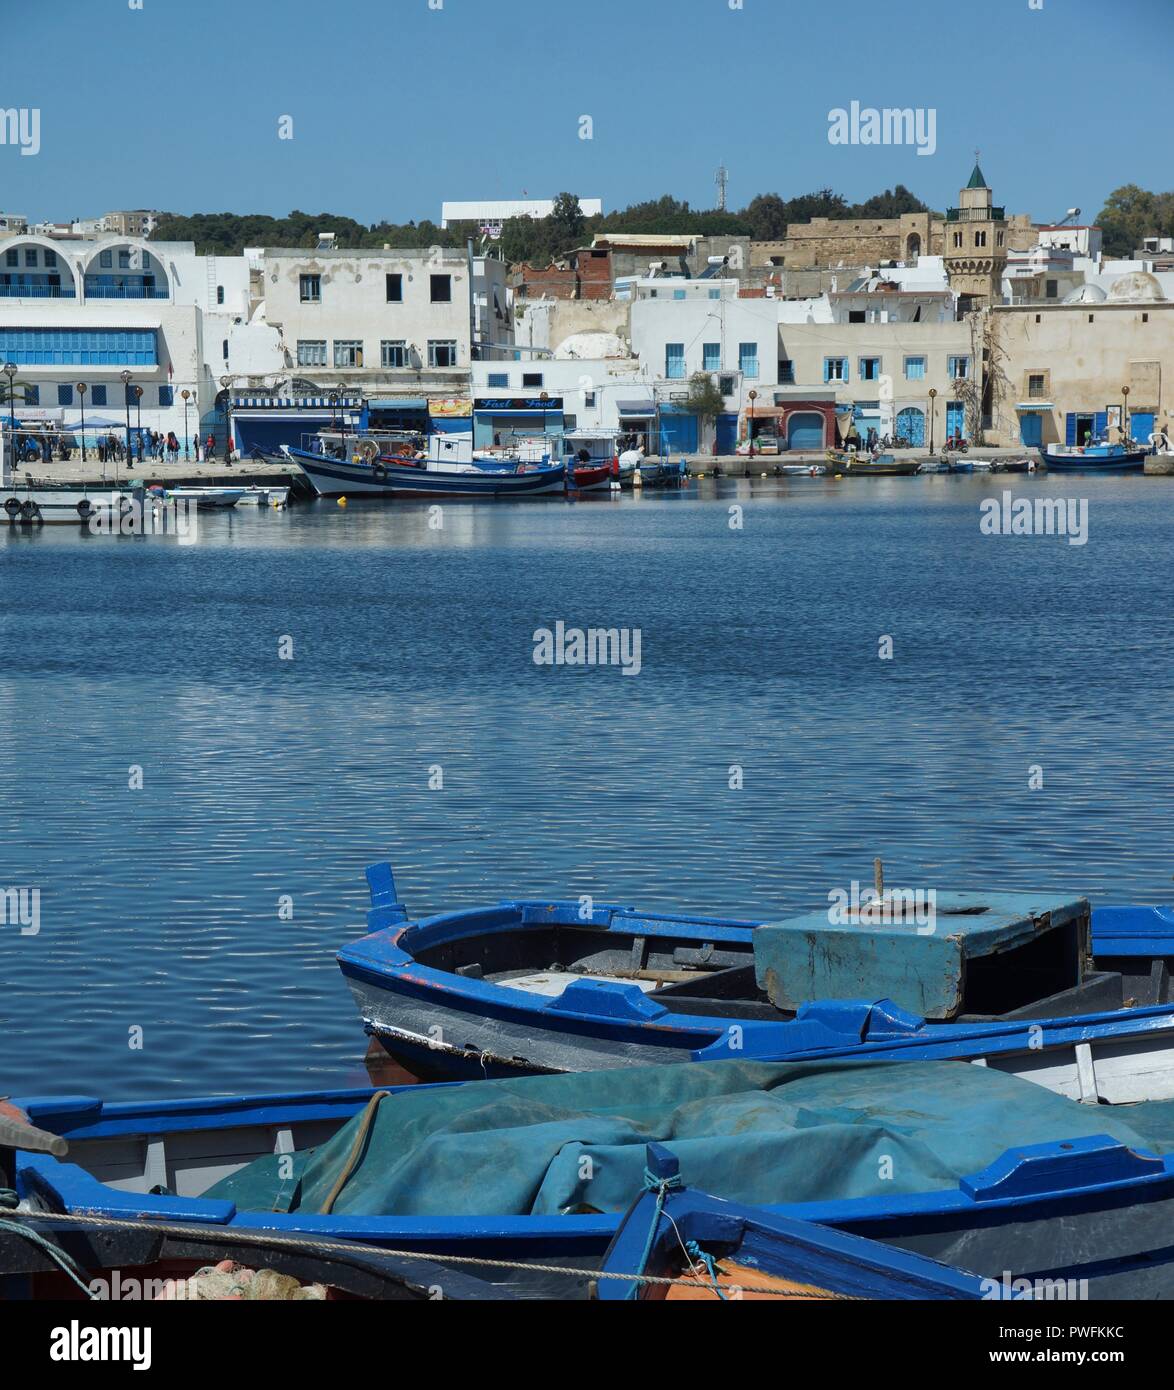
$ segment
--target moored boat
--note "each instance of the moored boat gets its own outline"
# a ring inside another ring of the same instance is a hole
[[[1147,452],[1145,448],[1131,444],[1111,443],[1103,440],[1083,446],[1065,446],[1050,444],[1040,451],[1040,459],[1050,471],[1114,471],[1143,469]]]
[[[369,935],[340,949],[337,957],[367,1029],[391,1056],[420,1076],[451,1077],[582,1070],[738,1056],[760,1058],[963,1058],[1026,1077],[1062,1094],[1105,1103],[1174,1099],[1174,1005],[1161,951],[1102,960],[1098,942],[1091,947],[1088,901],[1027,894],[936,893],[934,933],[918,917],[870,923],[867,902],[845,908],[842,922],[826,911],[775,923],[657,914],[607,902],[513,900],[413,921],[400,901],[389,865],[370,867]],[[838,962],[836,970],[814,968],[813,959]],[[878,909],[901,904],[892,891]]]
[[[919,470],[922,461],[913,457],[898,458],[894,455],[881,453],[875,455],[830,451],[827,456],[831,471],[846,476],[914,476]]]
[[[639,476],[643,487],[676,487],[685,485],[688,480],[688,467],[684,458],[675,461],[667,459],[642,460],[638,466]]]
[[[435,453],[426,458],[383,455],[369,458],[357,453],[349,457],[340,458],[283,444],[286,456],[302,471],[317,496],[443,497],[509,499],[562,493],[566,489],[567,469],[563,463],[520,463],[511,467],[499,466],[486,467],[472,461],[471,450],[451,460],[447,457],[442,438]]]
[[[245,487],[190,486],[160,489],[165,500],[193,503],[200,509],[226,510],[236,506],[245,494]]]
[[[12,1183],[23,1215],[57,1214],[213,1229],[221,1240],[257,1232],[503,1261],[492,1277],[514,1289],[546,1275],[541,1263],[552,1259],[575,1274],[550,1274],[562,1296],[581,1296],[644,1181],[647,1143],[672,1144],[685,1184],[746,1207],[867,1237],[1014,1289],[1021,1276],[1040,1275],[1074,1288],[1069,1297],[1170,1297],[1174,1292],[1174,1162],[1169,1153],[1170,1118],[1152,1106],[1137,1115],[1083,1106],[995,1070],[945,1063],[893,1065],[725,1062],[688,1068],[659,1067],[461,1084],[104,1104],[81,1095],[20,1100],[33,1124],[67,1141],[69,1154],[18,1151]]]

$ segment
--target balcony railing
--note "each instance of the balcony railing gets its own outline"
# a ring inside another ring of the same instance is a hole
[[[108,286],[104,285],[94,286],[87,285],[85,292],[87,299],[169,299],[169,290],[136,286]]]
[[[9,298],[76,298],[75,289],[71,286],[59,286],[28,284],[0,284],[0,297]]]

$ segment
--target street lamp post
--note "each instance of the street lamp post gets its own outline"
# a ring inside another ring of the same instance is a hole
[[[935,405],[937,393],[936,388],[930,388],[928,393],[929,399],[930,435],[929,436],[929,452],[932,457],[934,450],[935,418]]]
[[[184,455],[185,463],[189,458],[189,439],[188,416],[189,400],[191,393],[185,388],[181,393],[184,404],[184,428],[185,432],[184,445]]]
[[[226,464],[231,464],[232,460],[233,447],[230,387],[232,383],[232,378],[224,375],[220,380],[220,384],[224,391],[224,402],[226,421],[226,441],[225,460]]]
[[[143,446],[141,424],[141,401],[143,393],[143,387],[135,385],[136,409],[136,430],[138,445],[138,455],[140,463],[143,461]]]
[[[1121,434],[1122,442],[1127,443],[1131,438],[1131,433],[1128,423],[1128,396],[1130,392],[1130,387],[1124,384],[1122,388],[1123,404]]]
[[[10,410],[9,426],[10,430],[10,446],[12,453],[13,476],[15,479],[16,455],[14,379],[18,369],[16,365],[11,363],[6,363],[2,370],[8,378],[8,398]]]
[[[549,395],[547,391],[543,390],[539,397],[542,408],[541,416],[543,441],[549,457],[549,444],[547,438],[547,404],[549,399]]]
[[[86,383],[82,382],[77,384],[77,390],[79,394],[81,417],[81,437],[82,459],[84,464],[86,461],[85,423],[84,416],[84,401],[87,388]]]
[[[132,455],[131,440],[130,409],[130,384],[134,375],[128,370],[124,370],[120,375],[124,388],[125,417],[126,421],[126,455],[128,472],[130,468]],[[117,460],[115,460],[115,480],[117,480]]]
[[[750,402],[749,431],[749,444],[748,457],[753,460],[754,454],[754,404],[757,398],[758,394],[755,389],[751,389],[748,394],[748,398]]]

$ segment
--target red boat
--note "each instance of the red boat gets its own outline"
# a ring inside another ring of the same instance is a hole
[[[573,469],[573,485],[580,491],[610,490],[613,471],[612,460],[604,463],[576,464]]]

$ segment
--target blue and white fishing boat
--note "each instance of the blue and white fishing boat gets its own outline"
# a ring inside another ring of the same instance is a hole
[[[225,510],[233,508],[246,494],[245,487],[189,486],[181,486],[173,488],[151,489],[152,493],[157,491],[168,501],[181,501],[195,504],[200,510]]]
[[[442,497],[508,499],[563,493],[566,488],[566,466],[560,462],[519,463],[510,467],[474,461],[470,449],[467,458],[448,459],[442,449],[427,457],[380,455],[370,458],[357,453],[342,458],[283,444],[284,453],[305,477],[317,496]]]
[[[682,458],[675,461],[667,459],[644,460],[639,463],[638,468],[641,484],[645,487],[673,487],[682,486],[688,482],[688,469],[686,460]]]
[[[583,1276],[551,1276],[564,1296],[581,1296],[644,1182],[647,1143],[671,1145],[686,1186],[788,1220],[819,1223],[989,1279],[1014,1298],[1021,1279],[1045,1276],[1072,1297],[1160,1298],[1174,1296],[1174,1164],[1170,1104],[1124,1109],[1083,1106],[996,1070],[951,1062],[885,1066],[856,1063],[756,1063],[734,1061],[454,1084],[105,1104],[81,1095],[17,1100],[35,1126],[66,1141],[67,1153],[18,1150],[10,1169],[21,1215],[72,1214],[98,1223],[138,1221],[221,1232],[227,1242],[248,1231],[370,1243],[389,1251],[509,1260],[515,1269],[466,1271],[516,1287],[545,1274],[534,1263],[553,1258]]]
[[[1174,1005],[1163,951],[1104,959],[1092,955],[1088,901],[1029,894],[937,894],[933,928],[904,912],[898,921],[870,920],[899,905],[896,894],[845,907],[838,922],[828,910],[776,923],[647,913],[627,904],[516,900],[413,920],[399,898],[389,864],[367,869],[371,898],[367,936],[342,948],[337,957],[369,1034],[416,1075],[442,1078],[585,1070],[720,1058],[961,1058],[1014,1073],[1072,1098],[1111,1103],[1174,1099]]]
[[[1050,471],[1096,471],[1100,472],[1144,469],[1146,448],[1132,444],[1110,443],[1104,440],[1082,446],[1065,446],[1053,443],[1040,450],[1041,460]]]
[[[917,1300],[978,1300],[995,1293],[1000,1285],[898,1248],[823,1226],[697,1192],[682,1185],[678,1157],[664,1145],[654,1143],[646,1146],[646,1189],[625,1214],[604,1259],[596,1287],[602,1301],[698,1299],[806,1301],[828,1299]],[[1028,1296],[1027,1290],[1009,1291],[1016,1300]]]

